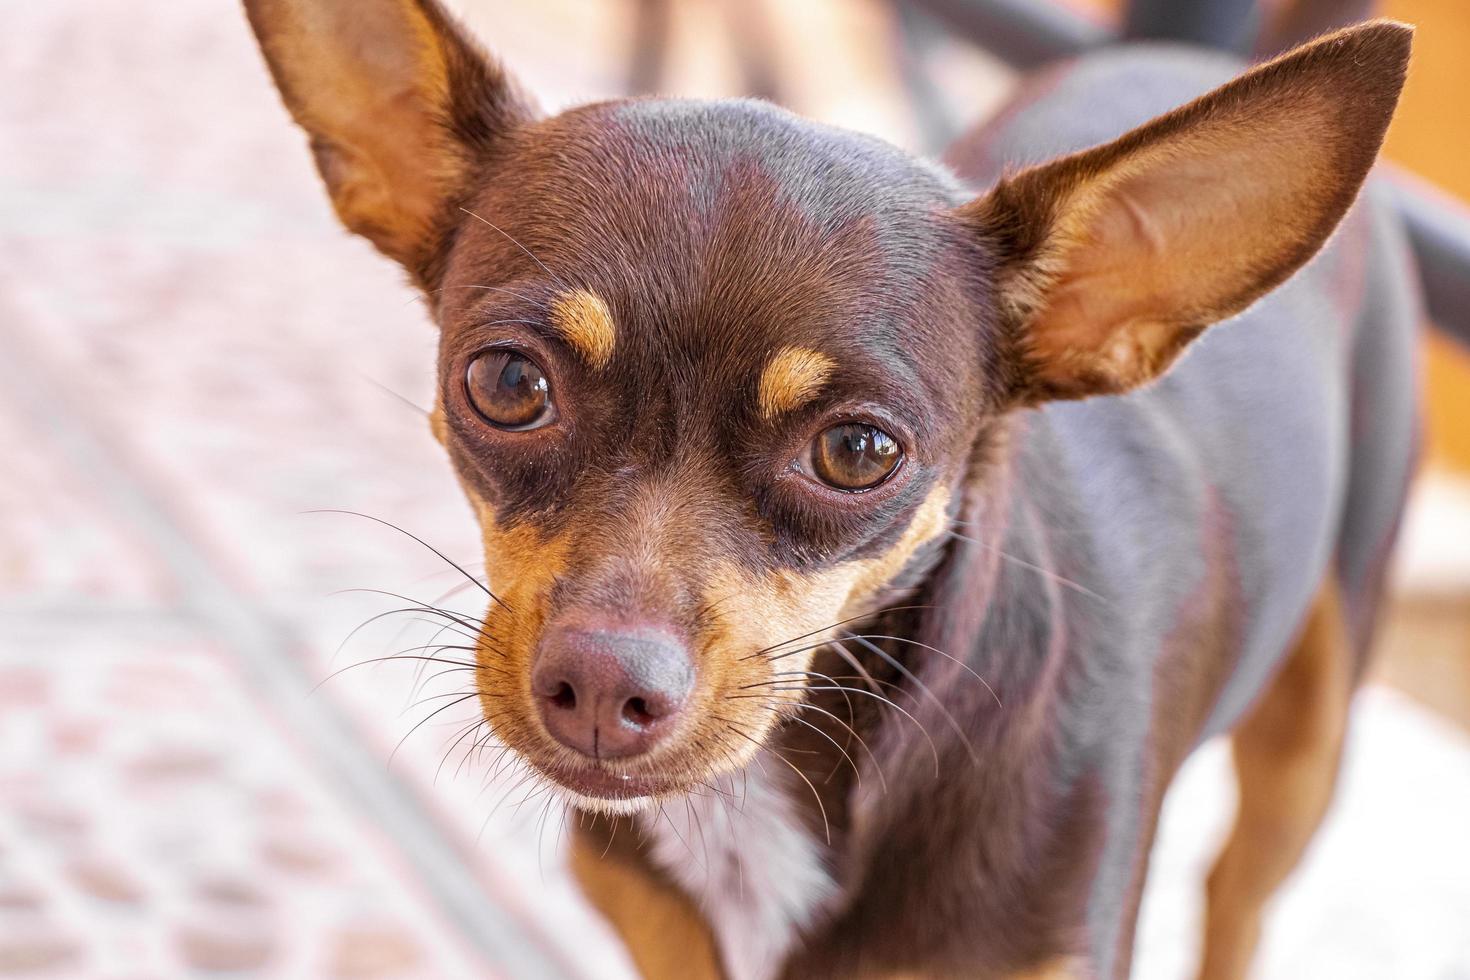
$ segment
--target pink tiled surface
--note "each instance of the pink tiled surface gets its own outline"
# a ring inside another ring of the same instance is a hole
[[[205,971],[346,978],[489,975],[491,968],[444,923],[370,820],[336,800],[251,693],[240,672],[209,640],[170,623],[153,623],[141,629],[9,631],[0,662],[0,919],[0,976],[57,968],[89,975],[173,976]]]
[[[0,107],[0,473],[0,975],[185,976],[216,969],[238,976],[627,976],[623,955],[567,882],[557,847],[560,823],[489,774],[494,755],[440,762],[475,706],[455,703],[464,675],[445,675],[417,691],[413,666],[400,662],[329,672],[429,638],[421,626],[384,622],[337,651],[349,629],[395,602],[337,590],[375,587],[432,599],[452,586],[440,561],[404,536],[361,519],[304,513],[317,508],[354,509],[398,523],[469,562],[477,539],[447,467],[420,414],[397,398],[424,404],[436,337],[392,265],[338,229],[313,177],[302,137],[288,124],[239,11],[230,4],[96,3],[7,6],[0,58],[7,81]]]

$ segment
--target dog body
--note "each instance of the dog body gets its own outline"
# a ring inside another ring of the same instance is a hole
[[[1101,53],[1031,82],[1011,108],[934,168],[870,138],[813,124],[759,103],[637,100],[589,105],[544,119],[441,10],[428,0],[246,0],[253,27],[345,223],[403,265],[423,291],[442,333],[435,425],[482,525],[491,603],[476,643],[476,687],[495,733],[591,818],[575,844],[574,869],[650,977],[1125,976],[1158,808],[1173,771],[1203,737],[1232,730],[1243,792],[1238,827],[1211,880],[1204,974],[1243,974],[1267,896],[1295,862],[1330,797],[1349,696],[1362,668],[1414,451],[1410,271],[1394,222],[1369,194],[1321,254],[1368,172],[1402,83],[1409,32],[1378,23],[1323,40],[1165,113],[1232,75],[1235,66],[1163,49]],[[1213,323],[1239,314],[1168,373],[1183,348]]]
[[[885,629],[964,656],[1005,705],[1003,712],[956,666],[936,657],[915,670],[966,726],[981,761],[947,757],[945,770],[965,777],[937,781],[906,720],[890,714],[865,735],[888,787],[829,803],[827,817],[851,834],[825,861],[834,877],[805,889],[805,905],[704,876],[696,825],[671,814],[678,828],[648,819],[656,866],[694,889],[730,955],[756,955],[753,932],[719,925],[740,919],[723,908],[786,901],[805,939],[788,976],[990,976],[1070,952],[1083,976],[1125,975],[1158,807],[1173,772],[1197,743],[1232,729],[1280,671],[1326,583],[1337,583],[1349,634],[1347,674],[1360,677],[1417,449],[1414,348],[1418,309],[1412,268],[1397,219],[1371,187],[1328,246],[1294,278],[1207,339],[1157,384],[1124,397],[1049,404],[1019,420],[995,498],[968,501],[959,514],[952,553],[911,599],[926,608]],[[948,157],[967,184],[987,188],[1008,168],[1103,143],[1231,78],[1240,66],[1194,50],[1125,47],[1051,70],[1022,87],[1011,107],[952,149]],[[806,804],[805,841],[823,854],[821,825],[806,787],[791,778],[787,806]],[[951,751],[956,749],[934,703],[904,701]],[[706,834],[724,828],[718,799],[700,805]],[[821,751],[820,740],[796,734],[792,748]],[[695,861],[679,840],[694,839]],[[736,977],[774,974],[731,969]]]

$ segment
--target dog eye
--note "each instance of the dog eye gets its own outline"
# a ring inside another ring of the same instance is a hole
[[[858,492],[876,487],[891,475],[898,465],[901,455],[897,441],[885,431],[865,423],[850,422],[832,426],[819,435],[811,447],[811,464],[814,474],[823,482],[836,489],[848,492]]]
[[[537,428],[550,422],[554,418],[549,379],[539,365],[524,354],[513,351],[492,350],[478,356],[468,365],[466,377],[466,389],[469,400],[478,413],[491,424],[502,429],[523,430]]]

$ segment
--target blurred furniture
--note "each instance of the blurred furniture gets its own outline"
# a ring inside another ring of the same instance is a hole
[[[1306,0],[1285,4],[1264,30],[1257,0],[1131,0],[1126,6],[1117,31],[1051,0],[893,0],[902,6],[915,9],[1021,70],[1055,59],[1074,56],[1089,48],[1119,40],[1168,40],[1208,45],[1241,53],[1273,53],[1330,29],[1361,20],[1372,12],[1367,0]],[[1470,210],[1422,182],[1393,171],[1392,181],[1411,239],[1421,273],[1429,318],[1458,342],[1470,350]],[[911,14],[899,20],[911,32],[915,21]],[[925,98],[920,88],[911,88],[911,96]]]

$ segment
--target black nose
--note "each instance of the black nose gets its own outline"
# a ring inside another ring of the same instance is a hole
[[[600,759],[626,758],[647,752],[670,733],[693,688],[694,673],[686,647],[664,630],[648,625],[579,626],[553,626],[544,633],[532,673],[532,686],[545,726],[558,741],[581,754]]]

